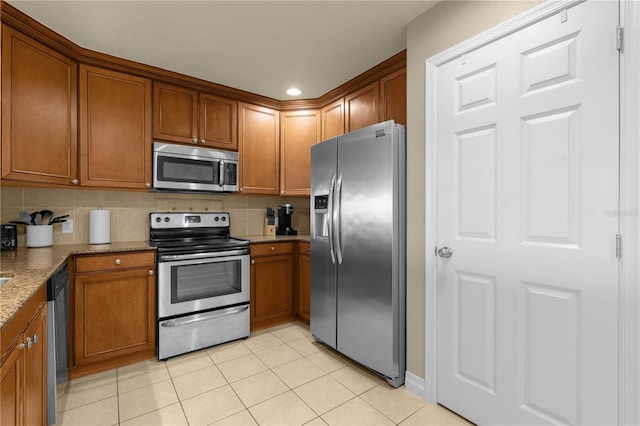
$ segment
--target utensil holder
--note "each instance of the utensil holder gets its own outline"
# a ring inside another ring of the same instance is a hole
[[[27,247],[47,247],[52,245],[53,241],[53,225],[27,225]]]

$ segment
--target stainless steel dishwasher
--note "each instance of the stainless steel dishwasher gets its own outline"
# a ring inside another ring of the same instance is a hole
[[[68,264],[66,260],[54,273],[47,282],[47,299],[48,303],[47,328],[48,337],[47,362],[47,425],[54,425],[57,421],[57,384],[68,380],[68,277]]]

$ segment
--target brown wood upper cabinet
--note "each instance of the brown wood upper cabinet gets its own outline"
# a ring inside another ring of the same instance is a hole
[[[345,132],[350,132],[379,122],[378,109],[379,111],[379,83],[377,81],[345,97]]]
[[[156,82],[154,82],[154,138],[188,144],[195,144],[210,147],[236,151],[238,149],[237,140],[237,101],[220,97],[177,86]]]
[[[279,158],[279,135],[280,113],[276,110],[245,103],[239,103],[238,126],[238,141],[240,168],[240,192],[248,194],[266,194],[279,195],[280,162]]]
[[[2,26],[2,179],[69,185],[78,185],[77,162],[77,63],[6,25]]]
[[[345,133],[344,110],[344,99],[340,99],[324,107],[321,111],[322,131],[321,140],[323,141]]]
[[[81,185],[116,188],[143,189],[151,187],[151,80],[95,67],[80,65],[80,149]]]
[[[322,132],[321,141],[376,123],[393,119],[396,123],[406,125],[406,68],[402,68],[330,104],[321,109],[322,121]]]
[[[311,146],[319,142],[321,137],[321,116],[319,110],[297,111],[282,112],[280,128],[281,148],[280,160],[281,164],[280,183],[280,195],[295,196],[306,196],[310,195]]]
[[[380,121],[386,121],[392,119],[399,124],[406,125],[406,106],[407,102],[406,91],[406,69],[404,68],[384,77],[380,81]]]

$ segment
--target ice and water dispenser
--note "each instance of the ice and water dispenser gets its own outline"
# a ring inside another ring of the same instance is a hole
[[[321,239],[328,238],[329,228],[328,223],[329,225],[328,203],[329,199],[329,195],[315,195],[314,198],[314,221],[313,238]]]

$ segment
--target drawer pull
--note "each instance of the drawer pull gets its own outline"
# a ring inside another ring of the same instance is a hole
[[[275,248],[273,245],[271,248],[272,253],[274,250],[275,252]]]
[[[114,260],[115,265],[120,265],[122,263],[121,259],[118,258]]]
[[[149,271],[148,269],[148,275],[151,276],[154,274],[154,271],[150,269]]]

